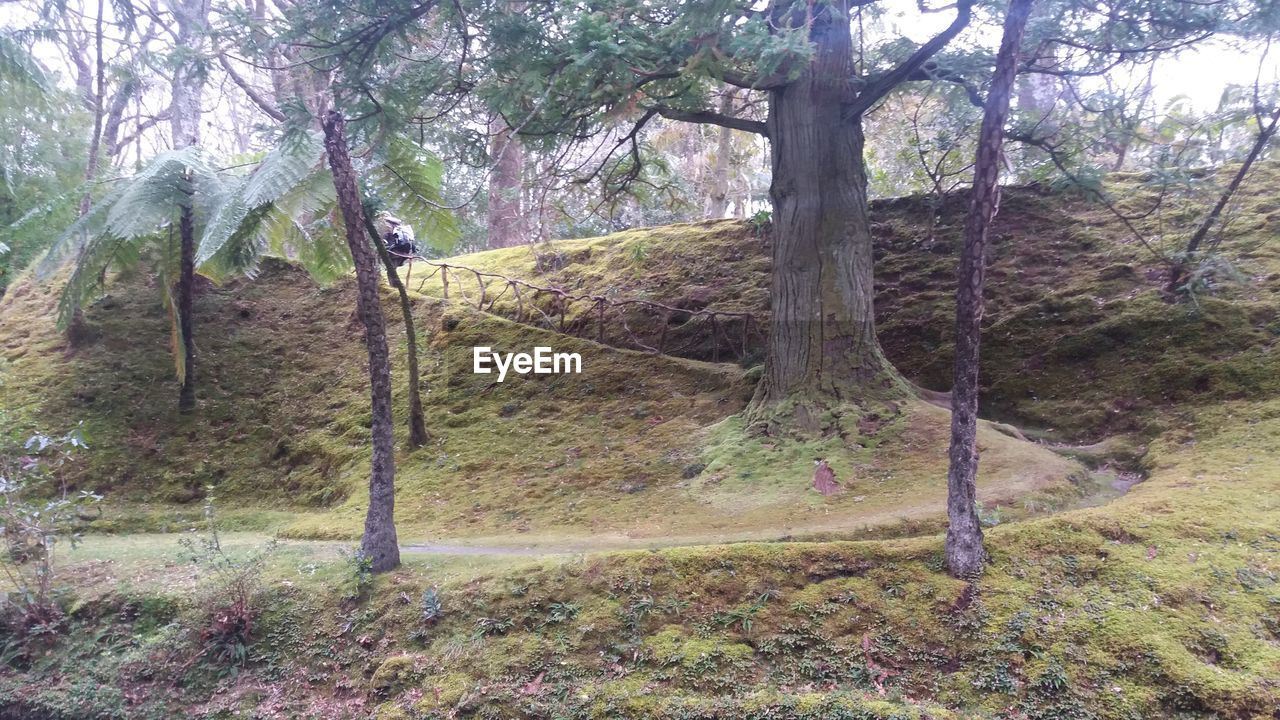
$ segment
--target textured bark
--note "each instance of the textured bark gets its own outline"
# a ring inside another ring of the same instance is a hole
[[[385,245],[379,238],[379,234],[372,219],[365,213],[364,218],[365,227],[384,267],[388,282],[397,291],[407,340],[407,350],[410,445],[415,448],[421,447],[429,441],[430,436],[426,428],[420,390],[420,375],[418,359],[416,330],[412,312],[412,306],[403,282],[399,276],[393,260]]]
[[[490,124],[491,143],[490,154],[494,165],[489,179],[487,216],[488,244],[490,248],[512,247],[526,243],[522,211],[522,185],[524,161],[522,145],[511,129],[501,117],[495,117]]]
[[[193,312],[195,233],[192,203],[189,198],[180,215],[180,269],[177,291],[178,319],[184,345],[174,351],[184,353],[183,370],[179,395],[179,411],[189,412],[195,409],[196,350]],[[170,123],[173,147],[178,150],[200,143],[200,102],[204,85],[204,75],[195,62],[187,61],[176,66],[171,82]],[[201,48],[204,29],[207,22],[208,7],[203,0],[174,0],[172,7],[177,26],[177,45],[198,52]]]
[[[793,424],[803,431],[821,430],[818,419],[824,410],[847,404],[869,405],[906,396],[908,387],[880,350],[874,327],[872,253],[860,115],[848,113],[853,54],[848,14],[827,9],[815,14],[809,29],[815,57],[795,81],[771,91],[767,130],[771,142],[773,225],[773,268],[771,290],[771,329],[768,339],[766,368],[748,413],[751,420]]]
[[[732,129],[721,126],[719,132],[716,153],[711,172],[709,192],[705,209],[705,216],[712,219],[724,218],[728,207],[730,156],[732,152]],[[730,118],[733,114],[733,103],[735,94],[732,88],[726,87],[722,91],[719,113]]]
[[[193,303],[195,237],[193,213],[189,200],[187,205],[181,209],[180,222],[180,271],[177,297],[179,326],[181,330],[182,348],[174,348],[174,352],[184,352],[183,369],[179,398],[179,411],[184,413],[194,411],[196,403],[195,391],[196,361],[192,307]]]
[[[945,545],[946,564],[952,575],[959,577],[972,577],[981,573],[986,557],[981,526],[976,509],[978,377],[980,330],[983,308],[986,242],[991,221],[998,207],[999,191],[998,184],[1004,128],[1009,112],[1010,98],[1017,69],[1019,46],[1033,0],[1012,0],[1004,24],[1004,33],[984,111],[975,163],[974,179],[961,256],[957,293],[954,383],[951,395],[952,416],[948,479],[948,512],[949,524]]]
[[[369,488],[369,503],[360,550],[370,561],[373,572],[384,572],[401,564],[394,520],[394,448],[391,397],[390,365],[385,326],[379,295],[378,261],[366,233],[366,225],[354,169],[351,164],[345,133],[345,120],[339,112],[331,111],[324,116],[323,127],[328,160],[333,176],[339,209],[343,219],[347,243],[355,265],[358,289],[357,310],[365,329],[371,392],[372,424],[372,467]]]

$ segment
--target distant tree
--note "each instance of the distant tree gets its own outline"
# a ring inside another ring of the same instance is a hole
[[[522,201],[523,189],[524,151],[519,139],[501,117],[495,117],[489,124],[491,168],[488,187],[487,208],[488,248],[505,248],[527,243]]]
[[[955,369],[951,400],[952,413],[948,479],[948,529],[945,546],[947,567],[952,574],[961,578],[980,574],[986,556],[982,542],[982,532],[976,508],[978,375],[987,235],[999,201],[999,176],[1006,121],[1019,60],[1019,50],[1033,0],[1012,0],[1004,22],[1003,36],[985,103],[984,115],[979,133],[970,203],[965,227],[956,298]]]

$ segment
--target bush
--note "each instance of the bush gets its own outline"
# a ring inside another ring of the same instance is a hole
[[[48,634],[56,631],[62,620],[62,612],[57,600],[58,591],[54,584],[55,546],[62,539],[74,546],[80,541],[80,529],[89,518],[87,510],[102,498],[88,491],[72,492],[64,485],[47,494],[58,483],[56,470],[78,450],[87,447],[78,430],[59,437],[35,434],[19,447],[0,447],[0,534],[3,538],[3,551],[0,555],[0,567],[13,589],[5,598],[2,620],[11,632],[21,638],[34,634]]]
[[[221,666],[239,668],[246,664],[253,639],[254,625],[260,613],[265,590],[262,575],[265,564],[275,551],[278,542],[273,538],[266,545],[242,555],[229,554],[223,547],[218,529],[212,487],[207,489],[204,512],[206,523],[205,535],[179,540],[189,553],[189,559],[205,572],[200,606],[208,609],[199,635],[201,647],[197,656],[208,659]]]

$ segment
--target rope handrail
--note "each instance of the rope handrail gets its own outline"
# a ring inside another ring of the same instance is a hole
[[[435,269],[420,279],[416,292],[422,293],[427,281],[440,274],[444,300],[450,297],[449,271],[455,271],[457,293],[465,303],[482,311],[493,312],[497,302],[511,291],[516,307],[516,322],[526,323],[525,303],[520,288],[532,291],[535,298],[543,292],[559,299],[558,319],[544,309],[532,301],[527,305],[538,312],[548,329],[565,334],[580,335],[580,332],[569,333],[568,310],[574,302],[585,301],[595,308],[598,342],[606,343],[606,307],[616,312],[621,325],[631,343],[640,349],[660,354],[675,354],[696,345],[696,338],[669,353],[666,348],[667,329],[672,316],[681,314],[687,317],[687,322],[704,319],[711,325],[712,361],[719,361],[722,338],[739,360],[747,356],[753,329],[754,314],[750,311],[712,308],[688,309],[640,298],[615,299],[599,293],[575,293],[561,287],[541,285],[497,272],[484,270],[460,264],[431,260],[420,255],[409,255],[392,251],[391,255],[408,261],[410,268],[406,276],[406,285],[412,273],[412,263],[419,262]],[[661,327],[656,347],[642,340],[630,326],[622,310],[629,307],[639,307],[662,312]],[[720,318],[741,320],[742,331],[740,344],[732,341],[726,323],[719,322]],[[466,274],[474,276],[478,287],[478,297],[473,301],[463,289],[461,279]],[[583,328],[589,315],[585,313],[573,318],[573,324],[578,331]],[[489,287],[496,281],[502,283],[502,291],[490,296]]]

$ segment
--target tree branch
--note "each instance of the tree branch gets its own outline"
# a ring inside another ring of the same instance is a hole
[[[951,39],[967,26],[971,19],[973,0],[958,0],[956,4],[957,13],[951,24],[944,30],[921,46],[905,61],[893,69],[866,85],[851,105],[850,114],[854,116],[860,115],[881,98],[900,84],[904,82],[938,52],[949,43]]]
[[[277,108],[254,88],[234,69],[225,53],[218,52],[218,60],[231,79],[246,95],[253,103],[269,116],[279,122],[284,122],[288,119],[285,114]]]
[[[711,124],[719,126],[768,136],[767,126],[764,122],[741,118],[732,117],[709,111],[683,111],[663,106],[657,106],[656,110],[662,117],[672,120],[701,124]]]

